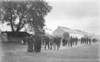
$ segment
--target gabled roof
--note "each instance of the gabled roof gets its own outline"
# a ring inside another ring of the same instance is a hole
[[[71,29],[66,27],[63,27],[59,26],[54,32],[53,30],[53,35],[56,35],[61,36],[66,32],[70,34],[72,36],[79,36],[79,37],[83,36],[87,36],[91,37],[91,34],[87,32],[75,29]]]
[[[63,27],[59,26],[54,32],[53,30],[53,35],[57,35],[61,36],[66,32],[70,34],[74,34],[81,35],[86,35],[87,33],[80,30],[71,29],[66,27]]]
[[[83,35],[87,35],[88,33],[80,30],[72,29],[65,27],[58,27],[59,30],[59,28],[65,32],[76,34]]]
[[[54,30],[52,34],[55,36],[59,36],[62,37],[63,35],[66,31],[64,30],[60,27],[58,27],[55,31]]]

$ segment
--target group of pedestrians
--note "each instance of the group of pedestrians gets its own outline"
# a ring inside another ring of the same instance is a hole
[[[45,49],[46,49],[46,47],[48,45],[48,48],[50,48],[51,47],[52,50],[52,45],[54,46],[54,45],[57,45],[57,47],[60,47],[60,46],[58,46],[58,45],[60,45],[60,41],[62,40],[58,38],[53,38],[53,41],[51,41],[52,39],[51,38],[49,39],[48,37],[45,37],[45,39],[44,39],[45,41],[43,41],[43,38],[40,37],[40,35],[36,34],[35,35],[30,35],[25,37],[25,39],[23,39],[24,42],[26,44],[27,43],[28,46],[28,52],[33,52],[34,50],[35,52],[40,52],[41,51],[41,46],[43,44],[45,45]],[[78,42],[79,40],[77,37],[74,38],[74,37],[69,37],[69,39],[64,39],[62,41],[63,46],[68,46],[68,47],[71,46],[72,47],[72,45],[77,45]],[[92,40],[90,38],[82,38],[80,40],[81,41],[81,44],[87,43],[86,44],[91,44]],[[96,40],[93,40],[94,42],[96,42]],[[51,45],[51,44],[53,44]],[[50,39],[51,39],[51,40]],[[56,43],[55,43],[56,42]]]
[[[91,38],[81,38],[81,44],[91,44],[92,40]]]
[[[26,36],[24,42],[27,42],[28,47],[27,51],[28,49],[28,52],[34,52],[32,51],[39,52],[41,51],[41,39],[39,35],[37,33],[35,36],[33,35]]]
[[[67,39],[65,38],[62,39],[63,46],[69,46],[67,47],[71,46],[72,48],[73,45],[77,45],[79,39],[76,37],[68,37]]]

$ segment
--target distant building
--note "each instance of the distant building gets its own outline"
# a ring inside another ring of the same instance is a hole
[[[69,33],[69,35],[73,37],[77,37],[80,38],[84,36],[84,35],[80,30],[80,32],[77,30],[72,29],[64,27],[58,26],[58,28],[54,31],[53,31],[52,35],[57,36],[58,36],[62,37],[65,32]]]

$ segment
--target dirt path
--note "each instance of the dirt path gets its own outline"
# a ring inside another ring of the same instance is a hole
[[[1,61],[0,62],[99,62],[100,60],[99,61],[100,57],[100,53],[99,55],[100,47],[99,49],[100,45],[99,47],[100,44],[94,43],[96,44],[89,45],[85,45],[75,46],[71,48],[69,47],[70,48],[66,47],[66,48],[64,47],[58,51],[56,50],[57,51],[51,50],[47,50],[41,49],[43,50],[39,53],[31,52],[33,53],[28,53],[27,50],[27,45],[13,44],[8,44],[0,45],[1,47],[2,45],[2,48],[0,47],[2,51],[0,51],[0,57]]]

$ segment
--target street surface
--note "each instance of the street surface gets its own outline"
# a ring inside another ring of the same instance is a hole
[[[99,47],[100,43],[96,42],[98,43],[95,43],[91,45],[84,45],[78,44],[76,47],[76,45],[71,48],[72,47],[65,47],[61,46],[60,50],[57,50],[53,51],[55,50],[50,50],[46,49],[46,51],[42,46],[42,49],[40,53],[33,52],[31,53],[27,52],[27,45],[24,45],[12,43],[0,43],[0,60],[1,60],[0,62],[100,62],[100,52],[99,54],[100,49]]]

